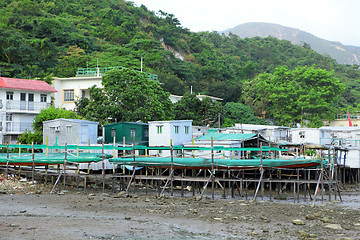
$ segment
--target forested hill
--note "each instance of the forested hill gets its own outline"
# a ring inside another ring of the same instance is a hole
[[[190,85],[194,91],[222,98],[227,102],[236,102],[241,100],[244,82],[254,78],[259,74],[272,72],[276,67],[285,65],[292,69],[301,66],[313,66],[330,71],[334,70],[337,77],[348,86],[342,97],[336,103],[337,108],[358,107],[360,94],[358,85],[359,73],[356,66],[339,65],[331,58],[320,55],[306,45],[302,46],[293,45],[288,41],[280,40],[271,37],[263,38],[256,37],[243,39],[233,34],[227,36],[212,32],[193,33],[181,26],[180,22],[174,15],[163,12],[154,13],[143,6],[137,7],[133,3],[119,0],[3,0],[0,3],[0,64],[2,76],[27,78],[52,76],[63,77],[74,76],[78,67],[95,67],[98,59],[99,67],[118,66],[140,69],[140,57],[144,58],[144,71],[157,74],[164,89],[173,94],[181,95],[190,91]]]
[[[293,44],[302,45],[306,43],[310,45],[312,49],[323,55],[328,55],[337,60],[338,63],[345,64],[360,64],[360,51],[358,47],[348,46],[344,45],[339,42],[335,42],[322,39],[316,36],[304,31],[298,29],[282,26],[278,24],[255,22],[247,23],[241,24],[233,28],[228,29],[222,32],[226,34],[231,32],[243,38],[247,37],[249,38],[258,36],[259,37],[264,37],[271,36],[279,39],[291,41]]]

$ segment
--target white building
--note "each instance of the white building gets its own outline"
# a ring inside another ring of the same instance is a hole
[[[207,97],[211,99],[213,101],[220,101],[224,100],[221,98],[213,97],[214,96],[203,95],[196,95],[197,98],[202,101],[203,99]],[[175,103],[179,101],[183,96],[176,95],[170,94],[169,98],[173,104],[174,103]]]
[[[269,141],[278,143],[291,141],[290,140],[290,132],[291,128],[289,127],[277,126],[266,125],[244,124],[237,123],[236,122],[235,127],[230,127],[223,129],[221,129],[221,133],[234,133],[238,134],[245,133],[257,133],[262,135],[262,137],[263,137]]]
[[[331,144],[333,144],[337,146],[348,147],[360,147],[360,127],[321,127],[320,130],[325,130],[330,132],[330,136]],[[320,142],[323,144],[329,142],[329,140],[325,139],[324,139]]]
[[[27,131],[32,131],[33,120],[40,112],[43,109],[50,106],[52,93],[57,91],[47,83],[43,81],[23,79],[0,77],[0,139],[2,143],[16,143],[18,136]]]
[[[331,144],[331,132],[329,129],[315,128],[293,128],[292,130],[291,128],[291,133],[292,143],[299,144],[320,144],[322,145]]]
[[[89,121],[85,120],[77,119],[64,119],[56,119],[43,122],[43,142],[51,146],[55,144],[62,146],[66,144],[71,145],[81,145],[96,144],[98,135],[98,122]]]
[[[84,76],[82,77],[60,78],[54,78],[53,83],[53,87],[58,91],[54,95],[54,104],[56,107],[60,107],[64,108],[68,110],[73,110],[75,107],[75,101],[83,97],[89,98],[90,94],[88,88],[93,86],[102,87],[101,82],[101,76]]]
[[[182,146],[184,142],[188,142],[192,140],[192,120],[173,120],[169,121],[152,121],[148,122],[149,126],[149,147],[170,147],[170,140],[172,140],[172,146]],[[161,151],[151,150],[149,155],[155,155],[157,154],[163,156],[169,156],[171,151]]]
[[[209,131],[209,127],[207,126],[192,126],[192,138],[194,139],[202,136],[208,133]]]

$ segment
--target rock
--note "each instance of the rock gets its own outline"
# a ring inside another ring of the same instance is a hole
[[[297,219],[293,219],[295,220],[292,220],[292,223],[295,225],[305,225],[305,222],[301,220]]]
[[[232,217],[231,219],[234,221],[238,220],[238,217]]]
[[[274,199],[281,200],[287,200],[287,196],[288,198],[287,194],[283,193],[281,193],[279,194],[274,196]]]
[[[330,224],[328,225],[327,225],[324,227],[330,229],[335,230],[342,230],[342,227],[338,224]]]
[[[124,198],[129,197],[129,195],[126,191],[122,191],[118,193],[113,197],[120,198]]]
[[[111,196],[107,193],[102,193],[102,196],[109,197]]]
[[[26,210],[21,210],[20,213],[26,213]]]
[[[320,220],[324,223],[335,223],[334,220],[331,219],[327,217],[324,217]]]
[[[307,232],[300,230],[299,233],[302,238],[306,238],[310,236],[309,235]]]
[[[148,197],[147,199],[146,197],[145,202],[150,202],[151,201]]]
[[[125,220],[131,220],[131,217],[125,217]]]
[[[42,192],[42,190],[37,190],[36,189],[35,194],[41,194]]]
[[[195,198],[196,201],[198,201],[202,200],[202,195],[196,195]]]
[[[96,196],[96,194],[92,193],[87,196]]]
[[[13,223],[8,226],[13,227],[19,227],[21,226],[17,224],[13,224]]]
[[[308,220],[314,220],[315,219],[315,215],[311,214],[308,214],[304,217]]]
[[[215,217],[214,220],[218,221],[222,221],[224,219],[222,218]]]

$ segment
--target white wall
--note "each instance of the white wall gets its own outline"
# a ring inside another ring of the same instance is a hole
[[[85,90],[88,95],[88,88],[93,87],[91,86],[96,85],[98,87],[102,88],[101,81],[101,77],[75,77],[71,78],[54,78],[52,86],[59,92],[55,93],[54,94],[54,105],[57,107],[63,107],[68,110],[73,110],[75,107],[75,103],[74,101],[70,102],[64,102],[63,95],[63,90],[69,90],[73,89],[74,91],[74,96],[75,100],[81,97],[81,90]]]
[[[320,144],[320,130],[317,128],[293,128],[295,129],[291,129],[292,141],[292,143],[299,144],[305,143]],[[300,133],[303,132],[304,134],[304,138],[301,138]]]
[[[188,142],[192,140],[192,120],[175,120],[173,121],[153,121],[149,122],[149,146],[170,146],[170,140],[172,140],[172,145],[174,146],[179,145],[183,145],[183,143]],[[171,152],[167,151],[163,151],[160,155],[165,156],[169,156]],[[149,152],[152,155],[158,154],[158,151],[153,150]],[[158,133],[158,126],[162,126],[162,133]],[[175,126],[179,126],[179,132],[175,134]],[[188,133],[185,133],[185,126],[188,127]]]
[[[345,162],[346,167],[347,166],[350,166],[350,168],[360,168],[360,150],[359,148],[355,148],[353,149],[349,149],[349,152],[347,154],[347,158]],[[341,162],[343,163],[343,158]]]

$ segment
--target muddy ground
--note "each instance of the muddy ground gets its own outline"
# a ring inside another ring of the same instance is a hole
[[[360,205],[359,186],[349,186],[342,193],[344,202],[325,202],[323,206],[318,200],[313,206],[310,201],[300,203],[294,203],[290,200],[286,201],[251,201],[241,200],[239,197],[213,200],[209,198],[194,197],[189,193],[184,197],[172,197],[167,193],[159,198],[155,193],[151,195],[118,193],[114,194],[107,190],[106,192],[90,190],[86,192],[71,188],[50,194],[51,186],[23,181],[24,187],[18,187],[13,191],[3,184],[7,181],[2,179],[3,187],[0,197],[0,239],[360,239]]]

